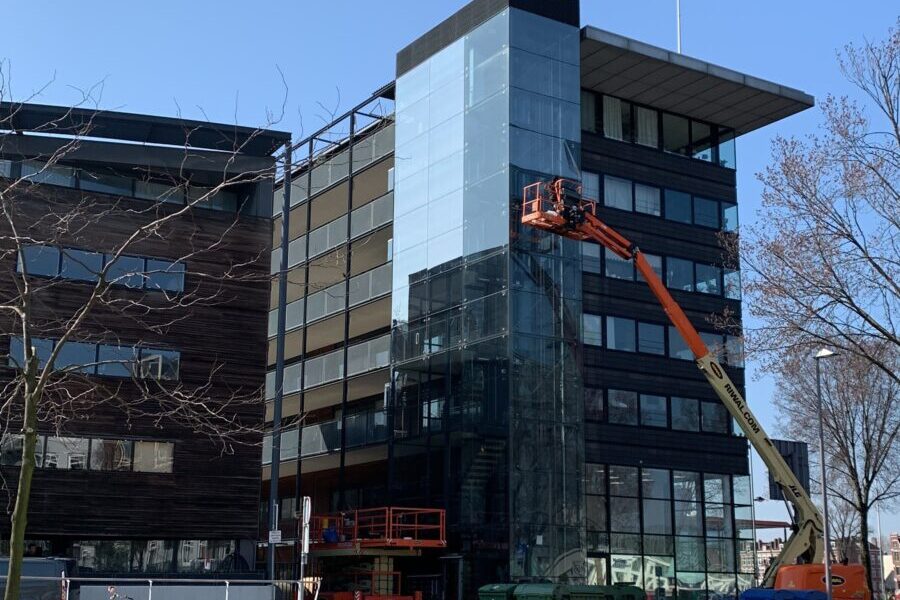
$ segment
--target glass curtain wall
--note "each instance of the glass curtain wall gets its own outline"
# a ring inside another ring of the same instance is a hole
[[[579,29],[516,9],[510,16],[510,97],[511,227],[514,232],[510,264],[511,357],[510,436],[515,441],[510,450],[510,505],[511,531],[510,565],[512,577],[534,577],[578,581],[585,577],[583,469],[583,390],[581,372],[581,272],[579,243],[520,225],[522,188],[530,183],[558,177],[580,180],[580,94]]]
[[[488,582],[523,576],[578,579],[584,577],[582,390],[580,372],[580,256],[578,244],[519,227],[521,191],[526,184],[559,176],[580,180],[579,29],[514,9],[506,9],[398,79],[392,301],[393,431],[393,493],[407,501],[440,502],[448,508],[449,541],[470,556],[472,580]]]
[[[509,13],[505,10],[397,79],[392,311],[393,425],[392,495],[414,505],[442,505],[448,509],[448,534],[451,544],[468,555],[473,578],[493,578],[508,571],[507,555],[500,550],[508,540],[507,465],[509,197]]]

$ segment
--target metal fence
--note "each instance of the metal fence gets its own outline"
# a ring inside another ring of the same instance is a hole
[[[70,577],[63,576],[56,577],[22,576],[21,581],[19,599],[24,600],[270,600],[318,600],[319,590],[319,579],[307,578],[303,581],[291,580],[205,579],[157,579]],[[0,595],[5,591],[7,576],[0,576]],[[301,588],[306,592],[301,595]]]

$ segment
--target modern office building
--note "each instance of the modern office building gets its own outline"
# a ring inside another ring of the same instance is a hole
[[[792,89],[580,24],[578,1],[475,0],[396,54],[396,80],[307,140],[291,183],[288,241],[282,244],[276,227],[275,246],[287,247],[289,266],[280,481],[282,531],[295,532],[293,497],[307,494],[313,501],[312,567],[331,585],[367,585],[393,593],[419,590],[455,599],[484,583],[538,579],[637,584],[656,594],[729,597],[752,583],[738,556],[753,548],[747,444],[691,359],[691,355],[634,269],[600,247],[534,231],[519,224],[523,186],[558,176],[582,181],[585,196],[599,202],[598,216],[642,247],[682,307],[741,387],[744,379],[739,331],[717,331],[708,317],[727,308],[740,320],[740,270],[724,259],[720,236],[738,235],[735,138],[812,106],[812,97]],[[446,547],[422,542],[428,530],[366,526],[379,519],[406,524],[408,516],[368,509],[400,506],[445,511]],[[268,398],[276,398],[277,294],[272,290]],[[264,451],[264,479],[271,477],[269,454]],[[293,560],[287,547],[278,560]]]
[[[288,134],[222,124],[85,109],[6,103],[0,105],[0,178],[4,208],[24,241],[19,253],[9,236],[10,222],[4,218],[0,289],[5,303],[20,297],[26,270],[32,286],[32,344],[44,361],[79,307],[85,304],[104,269],[110,291],[62,348],[56,364],[59,373],[39,410],[37,455],[26,534],[27,554],[75,558],[81,575],[200,574],[253,569],[259,492],[259,432],[226,437],[225,445],[186,415],[198,413],[172,400],[181,394],[186,402],[203,400],[219,433],[235,434],[225,420],[258,429],[264,417],[260,398],[265,376],[264,351],[275,152],[290,139]],[[21,415],[14,397],[4,408],[1,466],[7,515],[0,524],[0,534],[7,541],[22,452]],[[2,330],[0,384],[5,386],[21,367],[23,352],[21,328],[5,317]],[[111,255],[129,235],[159,218],[166,218],[116,259]]]

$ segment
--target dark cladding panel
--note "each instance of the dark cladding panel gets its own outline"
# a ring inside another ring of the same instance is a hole
[[[804,442],[789,441],[773,439],[772,441],[779,452],[785,460],[793,473],[799,480],[804,489],[809,493],[810,489],[810,480],[808,450],[808,445]],[[770,470],[769,475],[769,498],[772,500],[783,500],[784,497],[780,487],[774,480]]]
[[[398,52],[396,62],[396,76],[399,77],[466,34],[498,13],[508,7],[516,8],[578,27],[580,23],[580,0],[473,0],[453,15]]]

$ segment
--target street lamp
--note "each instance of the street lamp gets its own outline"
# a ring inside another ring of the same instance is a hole
[[[816,382],[818,409],[819,433],[820,473],[822,486],[823,502],[824,536],[824,544],[825,548],[824,555],[826,593],[827,600],[832,600],[831,555],[826,478],[823,413],[823,402],[821,390],[821,377],[820,360],[837,355],[833,351],[823,348],[816,353],[814,357],[816,368]]]

